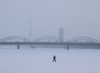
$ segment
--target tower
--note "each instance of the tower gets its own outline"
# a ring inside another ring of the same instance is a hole
[[[29,37],[32,42],[32,23],[31,18],[30,16],[30,20],[29,29]]]
[[[30,10],[30,12],[29,16],[30,14],[29,18],[30,16],[29,23],[30,21],[29,26],[29,38],[32,42],[32,14],[31,10],[32,12],[31,7],[31,1],[29,4]]]
[[[59,28],[59,42],[63,42],[64,40],[64,29],[63,28]]]

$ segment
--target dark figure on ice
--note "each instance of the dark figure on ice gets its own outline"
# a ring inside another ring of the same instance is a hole
[[[56,56],[53,57],[53,63],[55,61],[56,63]]]

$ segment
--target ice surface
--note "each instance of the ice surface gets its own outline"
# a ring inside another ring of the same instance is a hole
[[[54,48],[55,49],[49,48],[45,49],[41,48],[39,49],[18,49],[20,50],[16,49],[0,49],[0,73],[100,73],[100,49],[72,49],[68,50],[64,49],[60,49]],[[53,57],[55,54],[57,58],[57,62],[52,62],[53,58]]]

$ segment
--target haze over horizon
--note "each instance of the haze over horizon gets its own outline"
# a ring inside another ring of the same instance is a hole
[[[59,37],[58,31],[59,33],[59,28],[64,28],[64,40],[66,41],[73,38],[78,37],[90,37],[96,39],[100,41],[100,32],[99,34],[100,28],[100,0],[0,0],[0,39],[5,37],[12,36],[20,36],[28,38],[30,38],[29,34],[30,24],[30,19],[31,17],[32,31],[32,39],[37,39],[35,38],[47,36]]]

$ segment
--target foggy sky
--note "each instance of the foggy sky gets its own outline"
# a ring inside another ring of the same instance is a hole
[[[91,37],[96,39],[100,41],[100,0],[0,0],[0,39],[4,37],[11,36],[21,36],[23,37],[30,38],[29,34],[30,22],[30,17],[32,21],[31,23],[32,25],[32,39],[36,39],[38,37],[49,36],[58,37],[59,28],[64,27],[64,37],[65,41],[66,41],[75,37]]]

